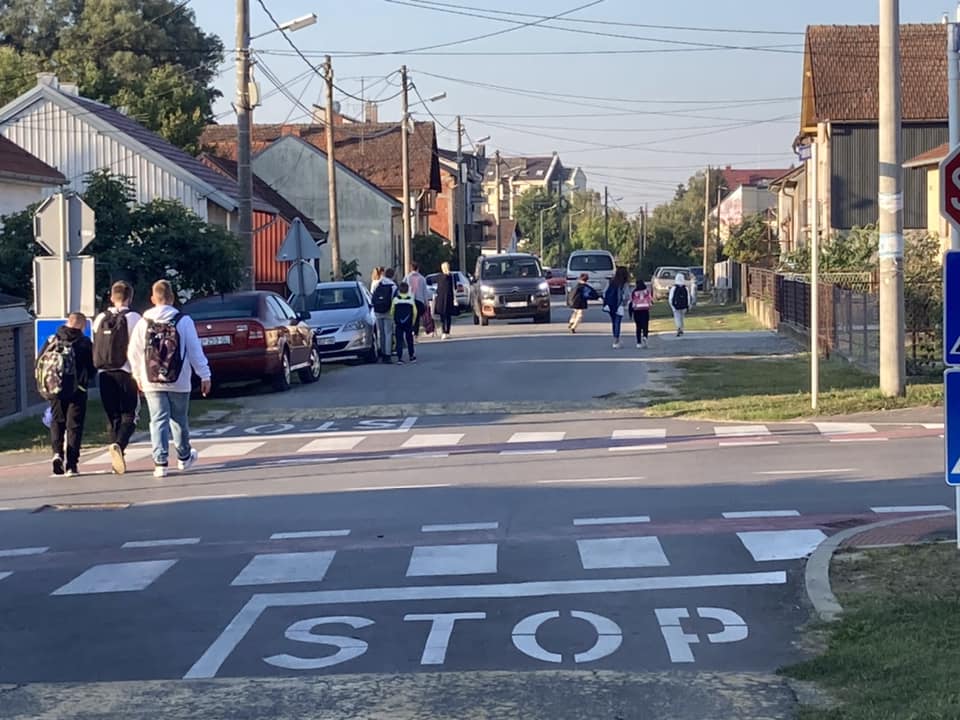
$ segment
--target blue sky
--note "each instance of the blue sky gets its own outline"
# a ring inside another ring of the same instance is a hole
[[[405,63],[423,98],[446,92],[446,99],[428,105],[440,122],[452,127],[454,115],[462,115],[469,138],[488,136],[487,153],[499,149],[507,155],[559,152],[565,165],[582,165],[592,188],[608,187],[622,209],[632,213],[647,202],[651,207],[672,195],[672,188],[705,164],[745,167],[790,167],[790,145],[797,132],[804,28],[809,24],[876,24],[879,0],[809,0],[805,3],[783,3],[767,0],[689,1],[606,0],[550,23],[564,28],[645,38],[614,38],[540,27],[525,27],[494,37],[464,43],[469,38],[506,29],[537,18],[515,15],[513,23],[451,14],[380,0],[263,0],[280,22],[314,11],[321,21],[289,36],[319,66],[324,52],[332,54],[337,86],[358,97],[390,98],[400,85],[394,72]],[[276,32],[253,42],[265,66],[307,107],[321,102],[322,84]],[[435,0],[434,7],[456,5],[473,14],[488,11],[554,15],[589,3],[584,0]],[[191,4],[201,27],[220,36],[228,50],[234,46],[235,21],[224,0],[196,0]],[[255,112],[255,122],[305,121],[305,109],[276,93]],[[901,22],[936,22],[949,7],[947,0],[910,0],[901,3]],[[235,122],[229,102],[234,93],[234,72],[228,66],[217,83],[225,97],[216,105],[223,122]],[[252,35],[274,27],[257,0],[251,0]],[[426,52],[350,57],[350,53],[400,51],[448,43],[456,44]],[[380,104],[380,120],[399,119],[398,99]],[[684,43],[764,47],[760,50],[698,48]],[[360,115],[360,102],[341,95],[342,111]],[[440,146],[454,147],[456,135],[438,126]],[[621,23],[715,29],[706,31],[640,27]],[[256,74],[264,95],[274,89],[262,70]],[[419,119],[429,119],[423,105],[414,108]],[[572,19],[613,22],[622,24],[576,23]],[[527,92],[479,87],[478,82]],[[765,33],[725,32],[721,30],[751,30]],[[508,55],[516,52],[557,54]]]

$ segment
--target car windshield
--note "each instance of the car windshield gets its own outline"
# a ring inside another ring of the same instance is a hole
[[[306,297],[305,310],[312,312],[328,310],[336,310],[358,308],[362,306],[363,299],[357,286],[341,286],[339,287],[321,287]],[[291,304],[295,307],[301,307],[304,299],[295,294],[291,299]]]
[[[659,279],[670,280],[674,279],[677,272],[677,269],[663,269],[658,272],[657,277]]]
[[[482,271],[484,279],[495,280],[501,278],[537,278],[542,274],[536,260],[524,258],[498,258],[483,260]]]
[[[614,269],[613,261],[609,255],[602,253],[592,254],[576,255],[570,258],[569,265],[569,270],[579,272],[593,272],[610,271]]]
[[[184,305],[183,312],[195,320],[205,321],[226,319],[253,318],[258,314],[259,297],[255,295],[245,295],[236,296],[224,295],[192,300]]]

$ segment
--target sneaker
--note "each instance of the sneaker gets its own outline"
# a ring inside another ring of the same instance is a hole
[[[404,360],[398,358],[397,363],[399,365],[403,365],[405,364]]]
[[[441,333],[441,340],[444,340],[448,339],[449,335],[447,333],[443,333],[442,335]]]
[[[620,349],[621,347],[621,343],[618,341],[613,344],[613,349]]]
[[[677,337],[682,336],[682,334],[683,334],[681,330],[678,330],[676,334]]]
[[[61,456],[57,455],[52,460],[52,471],[54,475],[63,475],[65,471],[64,466],[63,460]]]
[[[642,342],[638,342],[636,345],[636,348],[641,349],[639,348],[643,348],[643,344]]]
[[[166,478],[168,473],[168,467],[165,465],[155,465],[153,475],[156,478]]]
[[[417,362],[417,358],[414,356],[410,358],[409,362],[411,363],[415,363]]]
[[[178,470],[183,471],[190,469],[197,462],[199,457],[197,449],[191,449],[190,453],[187,459],[183,460],[178,459],[177,466]]]
[[[76,477],[79,473],[78,469],[73,467],[66,468],[65,474],[64,472],[65,477]]]
[[[114,443],[109,446],[109,451],[113,473],[120,475],[125,474],[126,470],[126,464],[123,452],[118,443]]]

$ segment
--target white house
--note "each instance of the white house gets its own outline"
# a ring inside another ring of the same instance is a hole
[[[48,165],[0,135],[0,217],[22,211],[32,204],[55,192],[66,180],[62,173]]]

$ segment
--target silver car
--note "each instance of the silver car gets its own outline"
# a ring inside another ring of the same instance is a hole
[[[289,302],[298,312],[307,311],[310,316],[306,322],[313,328],[322,358],[343,358],[358,357],[367,362],[375,362],[377,357],[376,326],[371,295],[365,286],[358,281],[320,282],[314,292],[306,296],[292,295]]]
[[[458,306],[462,309],[468,309],[470,306],[471,283],[465,274],[459,271],[451,271],[455,281],[455,296]],[[432,306],[437,290],[437,283],[441,273],[434,273],[426,276],[426,280],[428,293],[428,301]]]

